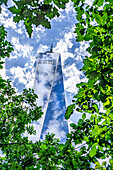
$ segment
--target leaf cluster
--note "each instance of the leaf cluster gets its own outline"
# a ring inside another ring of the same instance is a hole
[[[86,142],[85,146],[87,146],[81,154],[86,154],[87,159],[95,164],[95,169],[112,169],[113,167],[112,158],[113,160],[113,134],[112,130],[113,126],[113,82],[112,84],[113,78],[112,76],[113,72],[113,15],[112,17],[113,11],[113,5],[112,1],[106,0],[107,1],[99,0],[100,1],[95,0],[91,6],[87,5],[84,0],[73,0],[75,8],[77,13],[77,17],[78,23],[76,24],[76,28],[75,33],[77,33],[76,40],[79,41],[90,41],[90,47],[86,49],[90,53],[90,57],[86,55],[83,61],[84,65],[81,70],[82,70],[89,81],[85,83],[76,84],[79,89],[78,94],[74,97],[73,104],[68,107],[66,112],[66,116],[67,120],[72,114],[74,109],[82,114],[82,117],[77,124],[71,124],[72,129],[73,127],[73,132],[70,137],[74,140],[75,145],[80,144],[85,141]],[[102,160],[106,158],[110,159],[108,165],[105,160],[101,166],[98,160]],[[103,108],[103,111],[101,111],[100,104]],[[89,114],[89,118],[86,118],[87,114]],[[94,20],[96,23],[94,26]],[[83,148],[81,146],[80,150]],[[85,17],[84,19],[83,14]]]
[[[60,14],[58,10],[61,9],[59,8],[65,9],[65,5],[70,1],[68,0],[60,0],[62,1],[56,0],[45,0],[42,2],[41,2],[37,0],[13,0],[13,1],[15,5],[9,8],[13,15],[13,20],[18,23],[21,20],[23,20],[26,28],[29,35],[29,37],[31,37],[33,30],[33,26],[34,24],[37,28],[40,24],[41,25],[46,28],[51,29],[50,20],[56,16],[58,17]],[[0,4],[5,3],[3,4],[7,5],[7,1],[5,1]]]
[[[7,32],[5,30],[4,26],[0,26],[0,69],[4,68],[3,67],[4,62],[5,63],[4,61],[5,57],[9,57],[11,52],[13,51],[13,48],[10,42],[9,42],[4,38],[7,36]],[[5,84],[5,80],[2,79],[2,75],[0,75],[0,90]]]

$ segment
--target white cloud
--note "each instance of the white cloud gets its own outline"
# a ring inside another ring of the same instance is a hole
[[[69,0],[69,3],[66,4],[66,9],[65,10],[67,14],[71,12],[75,13],[75,11],[73,7],[74,3],[73,2]]]
[[[45,134],[49,133],[47,132],[55,134],[55,138],[59,138],[61,140],[63,138],[65,138],[65,134],[66,135],[64,131],[60,128],[60,122],[54,119],[55,120],[50,120],[48,127],[48,130],[47,128],[46,133],[45,131],[43,136],[44,138]]]
[[[26,70],[18,66],[16,67],[12,67],[10,70],[11,74],[15,75],[14,76],[14,79],[18,78],[20,83],[26,84],[27,82],[27,80],[25,76],[24,75],[24,70]]]
[[[11,28],[16,29],[16,24],[13,20],[13,19],[12,15],[10,18],[9,15],[11,15],[11,14],[8,9],[6,9],[5,5],[2,5],[2,11],[0,15],[0,20],[1,18],[0,24],[2,24],[7,28]]]
[[[37,51],[37,54],[40,53],[46,52],[48,50],[48,46],[46,45],[40,44]]]
[[[19,39],[20,38],[12,37],[11,42],[12,46],[13,44],[14,52],[12,53],[13,55],[11,55],[11,57],[12,59],[14,54],[14,57],[16,57],[16,58],[21,55],[23,57],[30,57],[31,53],[33,49],[33,47],[27,44],[23,45],[20,43]]]
[[[93,0],[87,0],[84,2],[90,6],[92,6],[92,3],[95,1]]]
[[[14,5],[15,4],[12,0],[8,0],[8,4],[7,2],[8,7],[10,7]]]

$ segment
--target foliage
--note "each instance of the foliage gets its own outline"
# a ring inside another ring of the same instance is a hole
[[[113,66],[113,15],[112,17],[113,9],[113,4],[111,0],[94,0],[92,6],[87,5],[86,0],[71,0],[74,2],[74,6],[77,13],[77,21],[75,33],[77,34],[76,41],[90,41],[90,47],[86,50],[90,53],[90,57],[85,55],[84,64],[82,69],[89,82],[77,84],[79,89],[78,93],[74,98],[72,105],[67,108],[65,118],[69,119],[74,109],[83,115],[77,124],[72,123],[71,126],[74,130],[67,134],[67,140],[65,144],[59,143],[59,140],[55,139],[53,134],[47,135],[45,140],[36,142],[29,141],[27,137],[22,136],[26,129],[31,134],[35,133],[32,127],[25,126],[32,121],[36,120],[42,116],[41,108],[36,106],[35,102],[37,97],[31,89],[23,91],[22,95],[16,95],[8,80],[5,87],[2,87],[0,93],[1,97],[0,102],[1,122],[1,143],[0,143],[2,151],[6,154],[3,158],[1,156],[1,169],[68,169],[91,169],[91,163],[94,163],[95,169],[104,170],[113,170],[113,131],[112,133],[113,125]],[[65,4],[69,1],[49,1],[45,0],[44,2],[39,4],[39,1],[23,0],[18,1],[14,1],[16,5],[8,9],[14,14],[16,14],[13,21],[18,22],[23,19],[30,37],[31,36],[32,30],[32,24],[45,26],[46,28],[50,28],[49,19],[59,15],[58,8],[65,8]],[[107,163],[105,158],[109,158],[109,163]],[[100,110],[99,104],[104,108]],[[3,37],[1,45],[3,44],[4,40]],[[12,51],[8,50],[8,54]],[[102,164],[98,161],[101,160]],[[27,103],[24,106],[23,103]]]
[[[3,64],[6,63],[2,60],[6,57],[9,57],[10,56],[10,52],[14,51],[13,50],[11,43],[6,40],[5,41],[5,36],[7,36],[7,32],[5,30],[3,26],[1,26],[0,29],[0,69],[4,68],[3,67]],[[5,80],[2,79],[1,74],[0,76],[0,90],[5,84]]]
[[[88,79],[88,83],[81,83],[76,85],[79,89],[78,94],[74,97],[75,101],[72,105],[76,104],[76,111],[82,113],[82,119],[80,119],[77,125],[71,123],[71,126],[74,130],[73,134],[73,138],[75,145],[80,144],[85,140],[88,149],[84,148],[84,153],[85,151],[89,161],[93,162],[96,166],[95,165],[95,169],[113,169],[113,161],[112,163],[113,155],[113,130],[112,132],[113,126],[113,15],[112,17],[113,11],[113,2],[108,0],[105,1],[106,3],[102,0],[97,1],[97,0],[94,1],[92,6],[87,5],[84,0],[74,0],[74,5],[77,12],[77,18],[79,22],[76,24],[76,28],[75,33],[77,33],[77,41],[83,41],[83,40],[87,41],[91,40],[90,43],[90,47],[86,50],[90,53],[90,57],[86,56],[84,60],[83,59],[84,65],[82,69],[85,75]],[[109,158],[109,166],[106,161],[105,158]],[[103,160],[102,167],[99,162],[100,159]],[[99,102],[102,108],[103,106],[103,111],[100,111]],[[88,112],[90,114],[89,118],[85,117]],[[67,111],[66,114],[70,115],[70,111]],[[85,18],[86,19],[82,18],[84,13]],[[96,21],[95,26],[93,21]]]
[[[43,2],[36,0],[14,0],[12,1],[16,4],[8,9],[14,14],[14,21],[18,23],[21,20],[23,20],[28,33],[31,38],[32,31],[33,33],[33,27],[32,29],[33,23],[37,28],[40,24],[41,25],[46,28],[51,28],[50,21],[50,20],[56,16],[58,17],[60,15],[58,9],[62,8],[63,9],[65,8],[65,4],[70,1],[68,0],[49,0],[44,0]],[[6,6],[7,2],[7,1],[3,1],[5,4]]]
[[[12,88],[9,81],[7,81],[7,83],[3,90],[0,91],[0,114],[0,123],[1,131],[0,133],[1,137],[0,142],[3,143],[12,142],[16,142],[14,141],[20,142],[21,134],[25,132],[26,129],[29,134],[35,133],[35,132],[31,126],[27,125],[32,122],[30,121],[35,121],[39,119],[40,118],[42,114],[41,107],[38,107],[35,102],[36,102],[37,95],[33,93],[35,92],[34,91],[30,89],[29,90],[25,89],[24,89],[22,94],[20,95],[16,95],[15,92],[14,88]],[[26,125],[28,126],[25,126]]]

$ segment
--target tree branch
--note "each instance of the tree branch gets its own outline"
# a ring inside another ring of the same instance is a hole
[[[15,144],[19,145],[32,144],[34,143],[0,143],[0,145],[11,145]]]
[[[85,145],[87,143],[85,143],[81,145],[74,149],[77,149]]]

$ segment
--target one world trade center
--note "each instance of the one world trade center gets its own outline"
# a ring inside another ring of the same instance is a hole
[[[55,134],[55,138],[59,138],[61,142],[65,142],[66,138],[66,134],[68,133],[68,122],[69,121],[65,120],[65,115],[66,107],[64,89],[63,78],[61,62],[61,57],[59,53],[47,52],[45,53],[39,53],[38,56],[36,63],[36,69],[34,85],[34,90],[35,92],[38,96],[37,102],[38,106],[42,106],[42,110],[44,113],[40,119],[37,122],[33,123],[35,125],[36,135],[33,140],[45,139],[45,135],[49,132],[51,135],[51,133]]]

